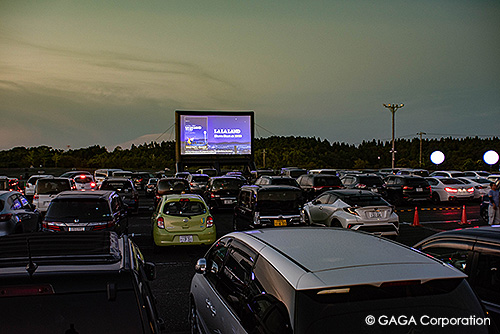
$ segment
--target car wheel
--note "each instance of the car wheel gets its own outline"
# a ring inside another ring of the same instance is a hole
[[[440,202],[440,198],[439,194],[435,192],[435,193],[432,194],[432,198],[431,198],[434,203],[438,203]]]
[[[343,227],[339,220],[335,219],[330,222],[330,227],[337,227],[341,228]]]
[[[480,209],[480,216],[485,223],[488,223],[489,221],[489,217],[488,206],[485,207]]]
[[[199,323],[196,310],[196,307],[192,298],[190,298],[190,310],[189,317],[190,333],[193,334],[197,334],[201,333],[199,326]]]

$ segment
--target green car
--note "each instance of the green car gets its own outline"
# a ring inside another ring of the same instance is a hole
[[[156,250],[159,246],[182,245],[211,245],[216,239],[216,228],[212,217],[207,206],[202,197],[196,194],[173,194],[163,196],[152,217],[152,224],[153,228],[152,232],[153,240],[153,244]]]

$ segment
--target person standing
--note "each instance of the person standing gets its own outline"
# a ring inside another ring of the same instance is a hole
[[[500,211],[499,194],[498,185],[492,181],[491,185],[491,189],[488,194],[489,199],[490,203],[488,208],[489,218],[489,225],[495,225],[500,224]]]

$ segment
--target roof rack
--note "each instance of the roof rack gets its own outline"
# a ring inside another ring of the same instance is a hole
[[[17,235],[11,235],[0,238],[0,267],[11,267],[21,265],[26,265],[30,260],[38,264],[50,265],[61,264],[107,264],[119,262],[121,258],[118,242],[118,235],[114,232],[107,231],[99,232],[94,232],[48,233],[37,233]]]

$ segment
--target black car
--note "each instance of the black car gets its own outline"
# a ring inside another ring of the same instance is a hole
[[[297,181],[304,193],[304,200],[308,201],[312,200],[325,191],[337,189],[344,188],[343,184],[338,176],[325,174],[305,174],[298,177]]]
[[[363,189],[372,191],[381,195],[384,197],[386,196],[386,191],[385,184],[383,178],[378,175],[374,174],[347,174],[342,177],[341,180],[345,188],[350,189]]]
[[[155,279],[155,265],[145,261],[138,247],[126,236],[119,237],[115,232],[97,232],[61,233],[43,233],[6,236],[0,238],[0,306],[2,317],[1,329],[2,333],[140,333],[160,333],[164,327],[163,319],[159,318],[149,281]]]
[[[469,283],[481,300],[489,315],[494,321],[499,328],[500,326],[500,228],[497,226],[484,226],[477,228],[470,228],[447,231],[435,234],[416,244],[414,248],[418,249],[443,261],[467,274]]]
[[[133,212],[138,214],[139,206],[139,194],[135,187],[133,183],[130,179],[121,177],[112,177],[104,180],[101,184],[99,188],[101,190],[113,190],[117,192],[121,197],[123,202],[128,208],[129,213]]]
[[[254,185],[252,186],[243,186],[240,191],[237,203],[234,210],[233,226],[234,230],[243,230],[251,228],[270,227],[279,227],[306,224],[301,216],[302,202],[302,191],[297,187],[281,185]]]
[[[387,197],[387,200],[393,204],[398,205],[411,201],[426,201],[431,199],[431,188],[425,178],[418,176],[392,175],[385,179]]]
[[[35,232],[39,230],[39,224],[41,220],[41,215],[29,201],[18,191],[0,190],[0,236],[16,233],[31,232]]]
[[[90,231],[109,230],[121,233],[128,233],[128,222],[126,206],[123,203],[119,194],[113,191],[98,190],[100,191],[83,192],[67,191],[59,193],[51,202],[42,223],[42,230],[49,232],[73,232]]]
[[[148,180],[153,176],[150,173],[146,172],[133,172],[132,175],[132,181],[134,185],[137,190],[146,190],[146,185],[148,184]]]
[[[256,180],[254,184],[257,185],[287,185],[296,187],[300,188],[299,184],[298,183],[294,178],[287,176],[280,176],[272,175],[274,176],[266,175],[262,175]]]
[[[214,177],[210,178],[205,193],[204,191],[204,198],[211,211],[212,210],[227,208],[234,208],[240,189],[245,183],[242,179],[238,177],[228,176],[222,176],[218,177]]]
[[[190,193],[190,187],[189,183],[185,178],[175,177],[169,177],[167,178],[162,178],[158,180],[156,187],[156,191],[154,199],[154,203],[155,207],[157,206],[160,201],[162,196],[172,194]]]

